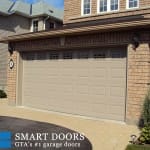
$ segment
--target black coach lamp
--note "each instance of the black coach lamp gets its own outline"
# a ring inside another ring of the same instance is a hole
[[[10,42],[8,45],[8,50],[10,54],[11,55],[12,55],[14,50],[15,50],[15,48],[14,44]]]
[[[133,36],[132,41],[133,48],[135,51],[137,47],[138,49],[140,42],[140,38],[139,34],[135,33]]]

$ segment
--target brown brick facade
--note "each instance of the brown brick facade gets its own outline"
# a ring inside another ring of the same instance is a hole
[[[98,19],[111,18],[117,17],[130,16],[128,15],[132,16],[137,14],[141,14],[140,12],[144,13],[143,12],[148,8],[149,10],[150,5],[150,1],[148,0],[140,0],[139,8],[135,10],[136,9],[126,9],[126,0],[120,0],[120,7],[119,11],[115,12],[99,13],[97,13],[97,0],[92,0],[91,3],[92,4],[91,9],[91,15],[87,16],[81,16],[81,1],[83,0],[75,0],[71,1],[69,0],[65,0],[64,3],[64,24],[73,23],[85,21],[96,20]]]
[[[135,50],[132,47],[132,45],[129,45],[128,48],[128,89],[127,108],[127,121],[133,121],[131,122],[137,121],[140,117],[142,111],[144,100],[145,95],[146,95],[149,88],[150,80],[150,47],[148,43],[144,42],[145,43],[141,43],[139,47]]]
[[[126,47],[128,53],[127,56],[127,84],[126,109],[126,119],[125,119],[127,123],[133,123],[137,122],[140,117],[143,104],[145,95],[149,87],[150,81],[150,44],[149,46],[150,36],[149,37],[150,31],[146,30],[139,33],[140,37],[140,44],[137,49],[133,49],[132,40],[135,32],[133,31],[112,32],[104,33],[100,33],[88,35],[78,35],[62,37],[59,37],[51,39],[45,39],[30,41],[24,41],[15,43],[15,47],[21,54],[21,51],[48,50],[74,49],[98,47]],[[16,50],[11,57],[15,62],[15,66],[11,71],[8,67],[8,98],[11,104],[15,104],[17,99],[17,85],[19,81],[17,73],[17,61],[19,56]]]
[[[8,68],[7,73],[8,71],[7,76],[7,86],[8,84],[7,94],[9,102],[9,104],[14,105],[16,105],[16,101],[17,89],[17,81],[18,83],[17,79],[18,75],[17,77],[17,71],[18,61],[17,63],[18,57],[18,52],[16,51],[15,50],[11,56],[9,53],[8,60]],[[9,68],[9,63],[10,59],[12,59],[14,63],[14,68],[12,69]]]

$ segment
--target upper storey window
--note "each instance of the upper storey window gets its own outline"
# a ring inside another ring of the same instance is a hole
[[[37,32],[38,30],[39,24],[39,20],[37,19],[33,19],[31,23],[31,32]]]
[[[100,0],[100,12],[106,12],[107,11],[108,3],[107,5],[108,0]]]
[[[37,32],[38,30],[38,20],[34,20],[36,21],[33,21],[33,32]]]
[[[98,0],[98,12],[104,12],[117,11],[119,8],[119,0]]]
[[[91,13],[91,0],[82,0],[82,15],[87,15]]]
[[[116,10],[118,10],[118,4],[119,6],[118,1],[119,0],[111,0],[111,9],[110,7],[111,11]]]
[[[133,8],[138,8],[139,6],[139,0],[127,0],[127,7],[128,9]]]

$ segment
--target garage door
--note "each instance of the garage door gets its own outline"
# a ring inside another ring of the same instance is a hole
[[[125,109],[126,83],[126,51],[122,48],[117,49],[109,49],[79,50],[61,51],[33,52],[23,53],[23,91],[22,96],[23,105],[31,107],[59,112],[63,112],[71,114],[75,114],[92,117],[108,119],[124,121]]]

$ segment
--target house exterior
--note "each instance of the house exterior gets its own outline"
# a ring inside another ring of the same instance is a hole
[[[150,76],[150,2],[147,0],[127,0],[123,1],[111,0],[65,0],[64,13],[64,27],[61,29],[56,29],[52,31],[45,31],[32,34],[31,33],[11,36],[1,39],[1,42],[9,43],[9,50],[11,54],[9,58],[8,79],[8,98],[11,105],[18,105],[59,112],[101,119],[115,120],[130,123],[138,123],[140,118],[145,96],[149,88]]]
[[[9,0],[1,0],[0,3],[0,37],[7,36],[24,33],[33,32],[44,30],[49,30],[62,26],[62,21],[63,15],[62,11],[52,7],[41,1],[32,5],[19,1],[14,2]],[[0,89],[2,89],[6,90],[7,84],[7,74],[8,54],[8,45],[6,44],[0,44]]]

